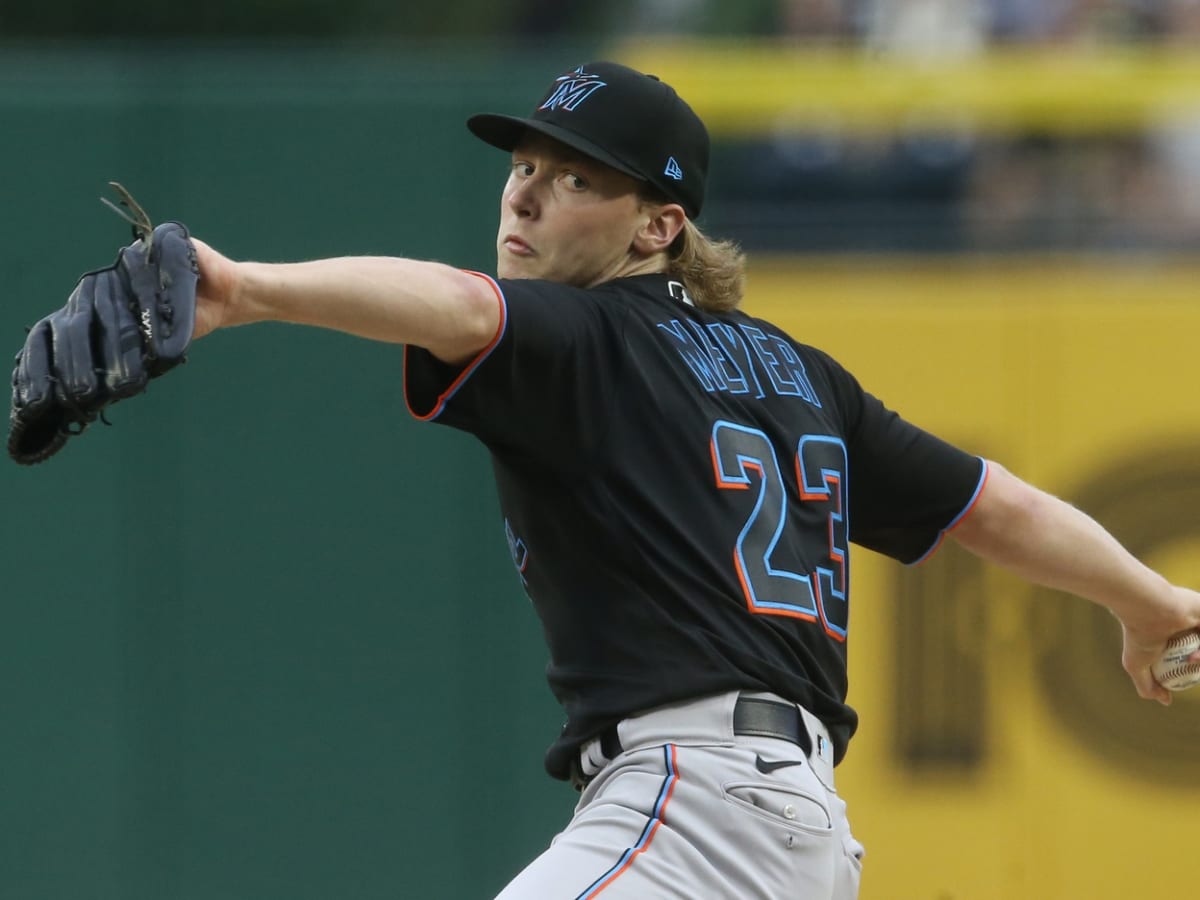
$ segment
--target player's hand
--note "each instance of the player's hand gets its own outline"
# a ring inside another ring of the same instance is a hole
[[[193,339],[202,337],[216,330],[236,323],[235,309],[237,296],[238,274],[237,263],[222,255],[200,240],[193,238],[199,272],[199,279],[197,287],[195,325]]]
[[[1162,655],[1169,640],[1180,632],[1200,628],[1200,593],[1186,588],[1171,585],[1169,594],[1158,608],[1140,609],[1136,615],[1131,614],[1122,619],[1123,639],[1122,664],[1142,698],[1156,700],[1164,705],[1170,705],[1173,694],[1155,681],[1150,668]],[[1200,651],[1192,657],[1192,661],[1200,662]]]

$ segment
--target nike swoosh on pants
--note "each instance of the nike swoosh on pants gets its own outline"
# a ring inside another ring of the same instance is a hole
[[[803,764],[804,760],[782,760],[768,761],[763,759],[760,755],[756,754],[755,763],[757,769],[764,774],[769,774],[779,769]]]

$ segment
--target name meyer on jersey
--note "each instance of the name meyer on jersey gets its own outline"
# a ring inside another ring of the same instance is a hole
[[[765,332],[756,326],[740,323],[736,326],[722,322],[710,323],[705,327],[694,321],[673,320],[657,323],[660,333],[665,335],[703,389],[709,392],[722,391],[734,394],[753,394],[757,399],[765,396],[765,385],[778,395],[798,397],[817,407],[822,404],[794,347],[780,336]]]

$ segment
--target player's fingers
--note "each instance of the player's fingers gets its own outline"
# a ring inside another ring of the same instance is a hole
[[[1149,667],[1129,673],[1131,678],[1140,697],[1147,700],[1154,700],[1165,706],[1170,706],[1173,694],[1156,681]]]
[[[1161,648],[1156,646],[1142,645],[1128,629],[1124,629],[1124,644],[1121,661],[1123,667],[1131,679],[1140,697],[1147,700],[1154,700],[1166,706],[1171,704],[1171,693],[1156,681],[1152,672],[1152,665],[1161,655]]]

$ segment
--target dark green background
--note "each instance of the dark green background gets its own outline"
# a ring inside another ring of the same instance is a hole
[[[0,578],[0,895],[4,900],[490,897],[566,823],[576,794],[543,774],[541,759],[561,720],[543,679],[545,653],[539,627],[509,561],[485,454],[472,438],[409,419],[402,400],[400,348],[290,326],[263,325],[217,334],[194,347],[189,364],[109,414],[114,427],[95,426],[42,467],[0,466],[3,572]],[[0,53],[0,176],[3,180],[1,341],[15,354],[25,327],[62,304],[80,272],[109,263],[130,231],[96,200],[109,180],[123,181],[157,220],[175,218],[235,258],[287,260],[356,253],[399,254],[491,269],[498,193],[508,164],[503,155],[470,138],[461,120],[482,108],[525,111],[548,77],[584,56],[569,48],[536,60],[396,47],[198,49],[111,44],[100,49],[7,46]]]

